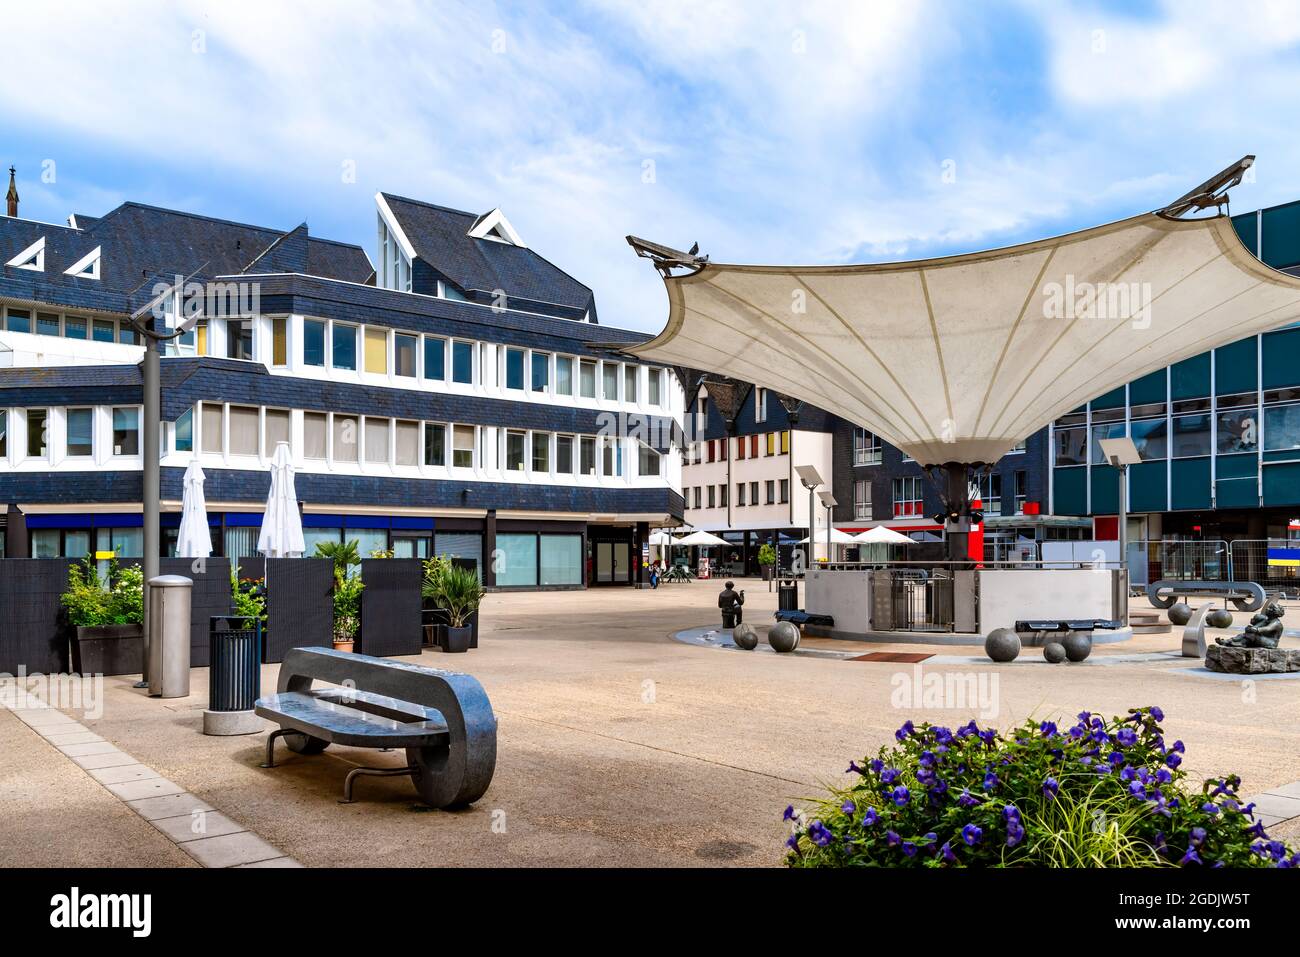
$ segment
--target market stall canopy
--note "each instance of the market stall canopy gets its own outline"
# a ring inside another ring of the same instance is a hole
[[[884,526],[876,526],[855,536],[855,541],[864,544],[913,544],[913,540],[907,536]]]
[[[1243,246],[1227,216],[1178,220],[1176,215],[1226,201],[1225,188],[1236,183],[1253,159],[1249,156],[1164,210],[1069,234],[1001,249],[911,262],[837,266],[724,265],[629,236],[629,243],[663,272],[671,306],[667,327],[655,339],[625,349],[645,360],[702,369],[792,395],[868,429],[926,466],[991,463],[1038,429],[1093,398],[1157,369],[1248,336],[1300,320],[1300,280],[1265,266]]]
[[[720,537],[702,530],[698,530],[677,540],[673,544],[685,546],[700,546],[704,547],[723,546],[730,544]]]
[[[831,545],[851,545],[858,544],[859,540],[853,536],[836,528],[832,528],[830,535]],[[823,526],[815,531],[815,544],[824,545],[826,541],[827,529]],[[796,544],[808,544],[809,540],[805,537]]]

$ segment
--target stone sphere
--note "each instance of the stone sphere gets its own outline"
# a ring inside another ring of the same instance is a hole
[[[1214,609],[1208,613],[1205,619],[1207,625],[1214,628],[1229,628],[1233,623],[1233,617],[1231,612],[1226,609]]]
[[[1043,656],[1046,661],[1054,664],[1062,662],[1066,660],[1067,654],[1065,649],[1061,643],[1057,642],[1050,642],[1043,647]]]
[[[1016,659],[1021,651],[1022,645],[1019,635],[1012,629],[1003,627],[992,630],[985,639],[984,648],[987,656],[995,662],[1010,662]]]
[[[1083,632],[1072,632],[1060,642],[1066,656],[1070,662],[1080,662],[1085,660],[1091,652],[1093,643],[1091,635]]]
[[[770,628],[767,635],[768,644],[777,652],[782,653],[793,652],[798,646],[800,638],[800,631],[792,622],[780,621]]]
[[[1184,626],[1189,622],[1192,615],[1192,610],[1186,602],[1178,602],[1170,607],[1167,612],[1167,616],[1170,622],[1176,626]]]
[[[756,630],[751,624],[743,623],[734,628],[732,635],[732,639],[736,647],[746,650],[752,650],[756,648],[758,641],[758,635]]]

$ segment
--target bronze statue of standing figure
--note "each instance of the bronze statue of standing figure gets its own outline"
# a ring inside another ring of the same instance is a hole
[[[1223,637],[1216,638],[1216,644],[1235,647],[1277,649],[1284,630],[1281,619],[1284,613],[1282,606],[1275,599],[1267,601],[1261,610],[1253,616],[1241,635],[1229,638]]]

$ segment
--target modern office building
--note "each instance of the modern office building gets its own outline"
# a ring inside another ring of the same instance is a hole
[[[1057,420],[1051,427],[1052,466],[1049,499],[1053,511],[1091,517],[1098,538],[1117,538],[1118,472],[1100,456],[1099,439],[1131,435],[1143,460],[1128,470],[1129,541],[1195,539],[1230,541],[1238,539],[1287,539],[1300,512],[1300,328],[1292,327],[1244,339],[1161,369],[1093,400]],[[1300,276],[1300,201],[1232,217],[1241,241],[1268,265]]]
[[[527,246],[499,209],[480,216],[385,194],[377,195],[378,267],[360,247],[311,237],[305,224],[284,232],[128,202],[100,217],[72,215],[64,225],[20,219],[12,174],[11,203],[0,223],[0,536],[8,556],[79,556],[96,549],[137,556],[141,549],[141,347],[129,318],[181,276],[189,282],[161,301],[162,324],[180,332],[162,358],[163,547],[175,542],[184,467],[197,458],[206,474],[205,490],[217,553],[237,558],[253,554],[274,448],[289,442],[308,544],[357,539],[363,556],[376,549],[414,558],[443,553],[477,566],[487,586],[527,588],[636,583],[644,579],[641,558],[650,527],[680,523],[682,388],[671,370],[631,361],[616,350],[644,335],[599,324],[592,291]]]
[[[800,465],[811,465],[829,484],[832,474],[832,417],[823,411],[801,403],[788,410],[774,392],[751,384],[711,382],[697,385],[691,410],[694,441],[689,447],[682,475],[686,522],[695,528],[711,532],[731,543],[732,547],[717,549],[726,573],[758,575],[758,547],[769,543],[783,550],[783,562],[789,559],[789,547],[807,534],[810,499],[795,470]],[[819,504],[814,504],[815,524],[824,529],[827,517]],[[699,382],[697,373],[689,381]]]

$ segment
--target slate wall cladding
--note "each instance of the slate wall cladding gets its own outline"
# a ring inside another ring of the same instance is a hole
[[[367,506],[492,509],[499,508],[587,513],[643,513],[681,516],[685,504],[677,492],[664,488],[593,489],[595,488],[449,480],[407,479],[298,473],[294,478],[300,500],[317,505],[336,505],[344,512],[350,506]],[[140,472],[55,472],[51,473],[0,473],[0,502],[55,504],[94,504],[139,502],[141,481]],[[269,472],[207,469],[204,495],[210,501],[264,503],[269,490]],[[181,499],[183,469],[163,468],[162,493],[165,499]]]

